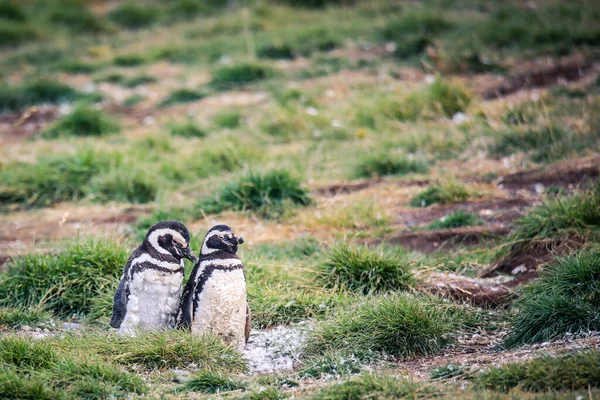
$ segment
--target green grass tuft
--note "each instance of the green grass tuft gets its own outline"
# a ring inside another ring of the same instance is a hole
[[[353,354],[367,354],[374,352],[386,354],[404,359],[412,357],[435,354],[452,342],[452,335],[461,324],[461,320],[449,307],[433,297],[410,294],[394,294],[386,296],[373,297],[353,308],[348,308],[338,313],[335,317],[320,324],[308,337],[306,347],[306,355],[308,356],[330,352],[343,351]]]
[[[46,312],[41,310],[30,308],[17,309],[13,308],[0,308],[0,331],[3,327],[7,327],[10,329],[18,329],[25,325],[32,327],[50,327],[52,324],[51,316]]]
[[[67,0],[53,2],[46,15],[46,20],[51,24],[63,27],[74,33],[100,33],[108,30],[108,25],[102,18],[97,16],[93,13],[84,5],[77,1]]]
[[[204,93],[195,90],[187,89],[177,89],[171,93],[168,97],[163,100],[160,105],[163,107],[171,106],[171,105],[179,103],[187,103],[196,101],[200,100],[205,97]]]
[[[373,292],[408,290],[415,282],[410,269],[410,262],[380,250],[379,252],[372,251],[365,247],[357,247],[353,248],[347,245],[341,245],[333,248],[328,259],[316,267],[319,281],[326,287],[330,288],[341,287],[351,291],[365,294]]]
[[[38,38],[40,34],[34,27],[26,23],[11,21],[5,21],[0,19],[0,48],[9,47],[15,47]]]
[[[453,182],[449,182],[441,185],[433,185],[429,187],[415,196],[410,201],[410,205],[414,207],[427,207],[433,204],[444,204],[465,201],[471,197],[471,193],[461,184]]]
[[[158,8],[147,4],[143,5],[131,2],[127,3],[121,3],[107,15],[110,20],[121,27],[132,30],[143,28],[150,26],[157,22],[159,18],[160,12]]]
[[[361,161],[356,168],[355,172],[355,176],[361,178],[381,177],[391,175],[404,175],[412,173],[426,173],[428,170],[428,166],[424,163],[420,161],[401,156],[393,156],[388,153],[379,155],[369,156]]]
[[[577,390],[586,392],[590,388],[600,387],[600,354],[595,350],[586,350],[559,357],[545,356],[520,363],[510,363],[491,369],[476,376],[474,381],[476,388],[508,392],[515,388],[530,392],[556,392],[568,390]]]
[[[275,75],[275,71],[270,67],[260,64],[244,63],[246,64],[241,64],[221,67],[213,71],[213,77],[211,82],[211,86],[220,90],[227,90],[239,87],[243,87],[253,83],[268,79]]]
[[[84,105],[80,105],[75,107],[71,113],[59,119],[48,129],[40,135],[44,138],[53,138],[75,136],[101,136],[107,134],[120,132],[119,125],[116,121],[104,116],[103,112],[94,108]]]
[[[471,213],[461,210],[457,210],[438,220],[434,221],[427,226],[428,229],[436,230],[437,229],[449,229],[477,225],[481,225],[485,222],[475,214]]]
[[[213,118],[213,123],[219,127],[223,129],[234,129],[239,127],[242,119],[242,115],[241,111],[237,110],[226,110],[228,111],[223,111],[217,114]]]
[[[47,310],[61,317],[79,316],[88,312],[94,298],[104,292],[114,281],[119,279],[128,257],[128,251],[116,243],[108,241],[87,240],[70,244],[55,255],[27,255],[13,258],[9,263],[7,272],[0,277],[0,302],[1,306],[20,307],[31,307]]]
[[[593,240],[598,238],[600,234],[600,185],[596,184],[592,189],[578,191],[569,196],[562,196],[555,199],[549,199],[520,218],[515,223],[515,231],[508,236],[504,244],[497,254],[497,258],[510,259],[516,257],[540,245],[546,247],[550,244],[559,243],[564,240]]]
[[[226,186],[220,193],[216,199],[209,199],[200,203],[199,207],[208,212],[220,212],[224,210],[251,211],[255,212],[264,217],[278,217],[286,210],[286,205],[303,206],[311,205],[312,201],[306,189],[302,187],[301,180],[284,170],[266,172],[262,174],[251,172],[242,176],[238,182]]]
[[[387,41],[395,41],[400,43],[407,39],[417,35],[424,36],[431,36],[439,34],[452,28],[455,25],[443,15],[439,13],[427,10],[421,11],[407,12],[399,17],[388,20],[385,26],[381,29],[380,34],[383,39]]]
[[[246,389],[248,385],[243,382],[231,379],[221,373],[206,371],[202,371],[197,374],[190,380],[186,382],[181,390],[184,391],[192,391],[213,394],[226,392],[235,390]]]
[[[146,169],[137,168],[133,165],[121,165],[119,168],[113,168],[107,172],[96,176],[90,180],[86,190],[90,193],[90,197],[95,201],[100,202],[106,202],[111,201],[135,203],[147,203],[155,200],[158,192],[158,184],[156,181],[156,176],[151,176]]]
[[[332,385],[316,393],[312,398],[315,400],[334,400],[357,399],[369,398],[386,399],[415,398],[423,399],[436,397],[440,395],[436,390],[421,383],[404,380],[391,376],[380,376],[373,374],[365,374],[358,378],[354,378],[345,382]]]
[[[142,65],[146,62],[145,58],[140,55],[134,54],[128,54],[124,55],[116,56],[113,60],[113,64],[117,66],[124,67],[136,67]]]
[[[31,82],[27,82],[19,86],[0,85],[0,111],[15,111],[33,105],[47,103],[54,104],[64,102],[68,102],[85,97],[69,86],[63,84],[49,79],[40,79]]]
[[[207,132],[191,121],[185,122],[187,123],[173,124],[169,125],[168,128],[172,136],[179,136],[188,138],[191,137],[202,138],[207,136]]]
[[[525,344],[546,341],[562,337],[568,333],[576,334],[582,332],[600,329],[600,250],[596,249],[581,252],[575,255],[558,258],[538,280],[526,286],[515,303],[515,307],[519,310],[513,324],[513,329],[503,342],[506,347],[514,347]]]
[[[0,19],[16,21],[24,22],[27,19],[26,14],[16,1],[11,0],[7,0],[0,3]]]

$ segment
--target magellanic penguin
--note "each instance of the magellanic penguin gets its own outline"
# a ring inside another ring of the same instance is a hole
[[[197,261],[189,246],[190,236],[188,230],[180,221],[164,221],[156,224],[149,229],[143,242],[131,255],[125,266],[124,272],[114,297],[112,318],[110,324],[113,328],[117,328],[119,333],[133,335],[138,331],[156,330],[174,327],[175,321],[179,307],[184,274],[183,257],[195,262]]]
[[[243,238],[235,236],[234,231],[227,225],[217,225],[209,230],[204,240],[199,259],[192,272],[184,290],[181,302],[181,307],[178,317],[178,325],[185,329],[189,329],[194,334],[211,333],[221,337],[236,348],[241,349],[247,341],[249,336],[251,315],[247,303],[246,282],[242,262],[236,254],[239,244],[243,244]]]

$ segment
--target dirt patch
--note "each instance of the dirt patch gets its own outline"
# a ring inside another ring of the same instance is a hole
[[[536,62],[526,63],[517,73],[496,85],[485,89],[480,92],[480,96],[485,99],[493,99],[506,96],[521,90],[549,86],[559,84],[566,81],[575,81],[583,78],[588,70],[592,69],[593,65],[588,59],[582,55],[576,55],[558,60],[553,60],[547,59],[540,62]]]
[[[583,159],[569,160],[538,168],[514,173],[501,177],[497,182],[498,186],[508,189],[526,189],[536,191],[538,190],[539,185],[567,187],[571,185],[577,185],[588,180],[597,179],[600,175],[600,154]]]
[[[403,210],[396,215],[396,223],[409,227],[423,225],[439,219],[455,211],[460,210],[476,214],[491,224],[495,224],[502,225],[510,223],[519,216],[524,209],[530,206],[534,203],[533,199],[522,197],[516,198],[479,200],[462,202],[444,205],[433,205],[427,208],[409,209]]]
[[[543,266],[553,262],[555,257],[570,254],[581,248],[585,243],[583,238],[572,237],[567,240],[559,241],[553,241],[549,240],[536,242],[523,249],[514,249],[509,254],[490,266],[490,267],[481,272],[480,276],[484,278],[504,274],[517,276],[529,273],[533,271],[537,271]]]
[[[510,228],[505,226],[493,225],[491,226],[479,226],[437,230],[418,231],[412,232],[404,232],[389,236],[382,239],[368,239],[363,243],[371,245],[378,244],[383,242],[400,245],[408,249],[428,253],[440,250],[448,250],[458,245],[472,246],[486,240],[490,240],[498,237],[506,235],[510,232]]]
[[[335,183],[313,189],[313,194],[328,197],[352,193],[364,190],[383,183],[387,183],[403,187],[419,186],[425,186],[429,184],[431,180],[413,180],[409,181],[407,180],[393,181],[380,178],[373,179],[341,183]]]
[[[473,305],[485,308],[494,308],[504,306],[514,298],[514,288],[520,285],[530,281],[537,277],[537,271],[530,271],[530,272],[511,279],[507,277],[503,280],[501,277],[487,278],[470,278],[456,274],[440,273],[430,274],[425,281],[421,288],[426,291],[443,297],[462,302],[467,302]]]
[[[35,106],[23,111],[6,114],[0,114],[0,135],[10,139],[18,139],[31,137],[39,132],[46,126],[58,118],[59,114],[59,109],[55,106],[43,105],[45,106]]]

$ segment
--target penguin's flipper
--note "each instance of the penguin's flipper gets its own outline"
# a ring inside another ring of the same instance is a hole
[[[127,310],[128,289],[126,284],[125,279],[121,279],[118,287],[114,297],[113,306],[113,312],[112,317],[110,322],[110,326],[118,329],[123,321],[125,317]]]
[[[247,303],[246,310],[246,315],[245,334],[245,341],[247,344],[250,335],[251,325],[251,311],[248,304]]]

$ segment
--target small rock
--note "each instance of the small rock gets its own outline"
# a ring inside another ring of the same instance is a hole
[[[21,330],[25,332],[28,332],[32,330],[32,327],[31,327],[27,325],[22,325]]]
[[[461,125],[468,121],[468,117],[465,113],[461,112],[459,112],[453,115],[452,121],[454,124]]]
[[[185,370],[175,369],[172,371],[174,374],[173,382],[178,383],[184,383],[190,380],[190,372]]]

